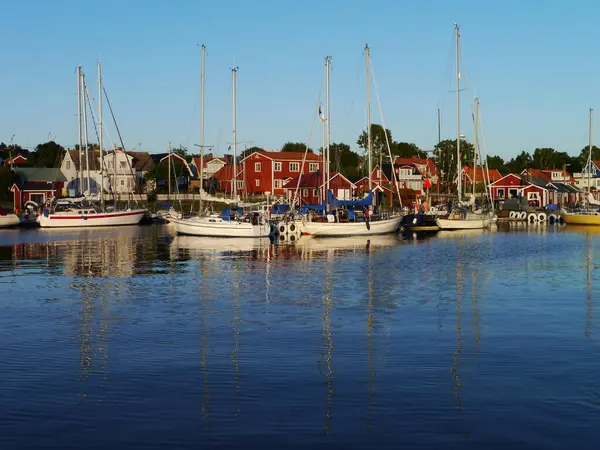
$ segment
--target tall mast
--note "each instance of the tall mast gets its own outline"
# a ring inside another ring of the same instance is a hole
[[[459,53],[459,26],[455,23],[456,49],[456,115],[457,147],[457,189],[458,201],[461,202],[462,182],[462,177],[460,155],[460,95],[459,97],[460,89],[460,76]]]
[[[87,104],[86,100],[87,92],[87,87],[85,81],[85,73],[83,73],[81,78],[82,88],[82,98],[83,106],[82,104],[83,118],[84,143],[85,151],[85,155],[87,178],[87,190],[91,195],[89,158],[88,139],[87,114]]]
[[[200,130],[201,134],[200,139],[200,190],[199,209],[199,213],[202,214],[203,204],[202,196],[203,190],[203,180],[204,172],[203,168],[204,162],[204,93],[205,71],[205,46],[204,44],[201,46],[202,50],[201,77],[201,117]]]
[[[236,97],[236,73],[238,68],[236,67],[232,69],[233,100],[233,186],[232,190],[233,200],[235,201],[237,197],[237,167],[236,154],[237,146],[236,115],[236,108],[237,104]]]
[[[438,167],[438,172],[437,191],[439,195],[439,193],[440,185],[442,180],[441,179],[440,167],[439,160],[440,152],[439,145],[441,141],[441,121],[440,108],[438,108],[437,111],[437,119],[438,141],[438,148],[436,154],[436,164]]]
[[[326,59],[326,128],[327,132],[326,155],[326,202],[328,202],[330,185],[330,155],[331,133],[330,110],[330,70],[331,56],[327,56]]]
[[[170,198],[171,192],[171,142],[169,142],[168,147],[168,201],[169,209],[171,206]]]
[[[83,158],[82,149],[82,140],[81,105],[81,66],[77,66],[76,73],[77,71],[77,89],[78,111],[78,134],[79,156],[78,184],[79,193],[82,193],[83,177],[83,169],[82,162]]]
[[[101,65],[99,60],[97,64],[98,78],[98,101],[99,123],[99,147],[100,169],[101,183],[100,192],[101,210],[104,211],[105,210],[104,187],[104,174],[103,151],[103,118],[102,105],[103,101],[102,96],[102,86],[101,69]]]
[[[367,114],[367,138],[368,168],[368,180],[369,192],[373,191],[372,190],[372,146],[371,123],[371,114],[370,81],[370,72],[369,68],[370,58],[370,49],[367,43],[365,46],[366,86],[366,92]]]
[[[591,192],[590,187],[590,173],[591,169],[592,153],[593,144],[592,133],[593,111],[592,107],[589,110],[589,144],[588,167],[587,171],[588,179],[588,194]]]
[[[473,200],[475,197],[476,189],[475,184],[476,186],[476,174],[477,164],[478,146],[479,148],[478,139],[478,133],[479,111],[479,99],[475,98],[476,111],[475,116],[475,125],[474,140],[474,144],[473,167],[474,167],[473,174],[473,178],[472,182],[473,186]],[[483,171],[483,166],[482,169]]]

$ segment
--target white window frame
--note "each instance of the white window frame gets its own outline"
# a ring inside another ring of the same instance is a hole
[[[244,187],[244,183],[243,185],[244,181],[242,180],[237,180],[237,188],[239,189],[243,189]]]
[[[255,179],[255,185],[256,187],[260,187],[260,178],[256,178],[258,179]]]
[[[314,197],[318,197],[318,190],[319,189],[315,188],[313,190],[313,195]]]
[[[308,197],[308,189],[303,189],[302,194],[303,197]]]
[[[261,172],[261,162],[255,162],[255,172]]]
[[[505,195],[505,189],[503,188],[497,188],[496,194],[497,196],[497,198],[502,198],[502,199],[506,198]]]
[[[70,166],[71,161],[67,160],[66,163],[66,170],[70,170],[71,167]]]
[[[318,169],[318,163],[309,163],[309,172],[316,172]]]
[[[281,179],[274,179],[274,188],[282,188],[283,186],[283,180]]]
[[[377,180],[381,179],[381,169],[377,169],[376,174],[376,179],[379,179]]]
[[[282,163],[277,161],[275,161],[274,164],[274,171],[277,172],[281,172],[282,170]]]
[[[298,162],[290,162],[289,164],[289,168],[290,172],[300,172],[300,163]]]
[[[528,201],[541,200],[541,196],[539,192],[535,191],[531,191],[527,193],[527,199]]]

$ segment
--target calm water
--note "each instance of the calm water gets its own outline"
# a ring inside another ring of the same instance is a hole
[[[294,245],[272,245],[267,241],[216,240],[175,236],[165,226],[83,231],[0,231],[0,448],[89,448],[354,448],[598,448],[600,440],[600,339],[598,301],[600,234],[586,230],[547,227],[485,232],[445,233],[423,240],[380,237],[373,239],[302,240]]]

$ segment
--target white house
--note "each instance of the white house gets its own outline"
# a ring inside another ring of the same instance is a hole
[[[223,157],[215,157],[211,154],[207,154],[203,159],[204,164],[203,175],[203,179],[209,179],[217,172],[223,167],[228,165],[227,158]],[[195,167],[195,171],[199,177],[200,169],[200,157],[194,157],[190,165]]]
[[[125,152],[118,149],[103,154],[103,164],[100,163],[100,154],[99,150],[90,151],[87,159],[83,153],[82,163],[84,180],[83,186],[80,186],[79,176],[80,164],[80,154],[78,150],[67,150],[61,164],[61,170],[67,179],[66,188],[69,195],[88,191],[92,193],[98,193],[102,184],[101,167],[104,171],[104,192],[114,192],[122,194],[134,192],[142,182],[145,174],[151,169],[153,162],[148,152]],[[87,170],[86,161],[90,164],[90,186],[87,185]]]

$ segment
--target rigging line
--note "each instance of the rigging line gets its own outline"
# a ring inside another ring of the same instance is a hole
[[[485,159],[484,159],[486,167],[487,177],[488,178],[487,183],[488,189],[486,189],[486,194],[489,200],[493,211],[494,211],[494,205],[492,199],[491,185],[490,181],[491,181],[489,173],[489,164],[486,146],[483,126],[483,122],[481,118],[481,113],[478,120],[480,129],[481,140],[483,148]]]
[[[123,141],[113,110],[106,90],[104,86],[101,87],[105,95],[107,102],[108,107],[109,105],[109,110],[113,119],[117,133],[119,137],[124,154],[127,156],[125,147]],[[126,156],[126,160],[128,165],[135,184],[135,192],[137,195],[138,191],[135,173],[133,172],[133,168],[131,164],[129,164],[129,160]],[[138,202],[136,196],[133,197],[137,206]],[[116,166],[115,168],[115,175],[116,173]]]
[[[394,184],[395,184],[400,206],[402,209],[402,201],[399,189],[399,185],[394,168],[394,160],[392,156],[388,133],[386,132],[387,128],[386,128],[380,99],[376,82],[372,60],[372,59],[369,55],[369,61],[373,83],[374,88],[379,108],[381,119],[385,137],[389,155],[392,175]]]
[[[301,178],[302,178],[307,155],[310,148],[310,144],[313,133],[316,120],[319,115],[319,109],[322,92],[325,79],[325,74],[323,74],[319,90],[315,109],[309,135],[306,146],[306,149],[304,153],[299,176],[293,199],[292,208],[295,206],[298,196],[299,189]],[[323,154],[321,156],[321,160],[324,164]],[[325,172],[325,168],[323,164],[322,172]],[[326,201],[326,198],[321,200]],[[324,114],[328,114],[325,111]]]

